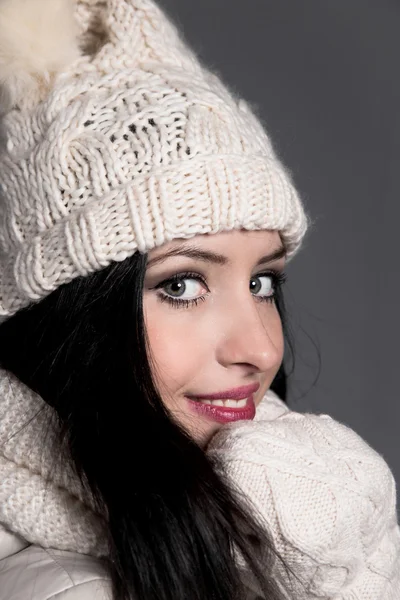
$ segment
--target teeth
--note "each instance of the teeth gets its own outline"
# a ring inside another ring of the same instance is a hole
[[[230,399],[225,400],[219,399],[217,400],[200,400],[201,403],[213,405],[218,406],[223,406],[227,407],[238,408],[245,407],[247,403],[247,399],[236,400]]]

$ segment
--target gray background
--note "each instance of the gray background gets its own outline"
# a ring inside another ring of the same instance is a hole
[[[258,106],[280,157],[291,171],[308,211],[316,222],[301,251],[288,268],[287,300],[296,341],[296,370],[290,381],[289,404],[294,410],[324,412],[351,426],[387,460],[400,487],[400,462],[398,436],[400,413],[397,384],[400,328],[399,307],[398,231],[400,218],[398,194],[400,128],[399,121],[400,99],[400,3],[387,0],[201,0],[161,0],[161,4],[180,26],[187,40],[207,65],[216,71],[232,89]]]

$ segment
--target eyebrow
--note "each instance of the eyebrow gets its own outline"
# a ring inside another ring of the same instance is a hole
[[[172,249],[163,254],[152,259],[147,263],[147,267],[153,266],[162,262],[173,256],[183,256],[199,260],[206,262],[224,266],[229,266],[232,264],[229,258],[221,254],[206,250],[200,249],[194,246],[179,246]],[[260,258],[256,264],[256,266],[266,263],[270,263],[286,256],[286,247],[281,246],[271,253]]]

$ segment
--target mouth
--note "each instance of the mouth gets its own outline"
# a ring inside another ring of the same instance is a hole
[[[208,400],[215,401],[222,400],[220,401],[230,400],[234,401],[243,400],[249,398],[252,394],[256,393],[260,386],[259,382],[249,385],[209,394],[204,394],[188,395],[187,397],[194,400]]]
[[[206,399],[193,398],[193,401],[208,405],[215,406],[225,407],[238,409],[239,408],[244,408],[248,402],[248,398],[238,400],[234,399],[218,399],[214,400]]]
[[[200,415],[220,423],[226,423],[239,420],[250,420],[254,419],[256,412],[253,394],[246,398],[237,400],[233,399],[219,399],[215,400],[205,399],[195,399],[187,398],[190,409]]]

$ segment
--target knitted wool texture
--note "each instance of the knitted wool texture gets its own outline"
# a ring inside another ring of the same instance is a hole
[[[8,316],[30,303],[41,299],[62,284],[133,255],[137,251],[143,253],[173,239],[242,228],[247,230],[278,229],[288,249],[288,261],[297,253],[309,222],[289,175],[278,159],[263,125],[248,104],[225,86],[217,75],[204,67],[184,41],[176,26],[152,0],[71,0],[79,30],[80,55],[57,72],[43,74],[42,85],[19,97],[2,119],[3,148],[0,154],[0,314]]]
[[[207,449],[208,456],[221,458],[233,484],[242,491],[257,512],[260,525],[268,527],[277,549],[306,586],[307,598],[333,600],[398,600],[400,596],[400,531],[396,515],[396,486],[392,473],[384,459],[350,428],[326,415],[302,414],[290,410],[270,389],[261,401],[254,421],[227,424],[213,437]],[[52,425],[52,410],[35,394],[12,375],[0,369],[0,523],[32,543],[61,550],[69,550],[99,557],[108,555],[104,522],[94,510],[66,461],[58,468],[54,459],[59,455],[56,431]],[[283,582],[285,574],[276,561],[276,574]]]
[[[276,548],[301,579],[307,592],[306,598],[330,600],[398,600],[400,596],[400,532],[396,509],[396,485],[393,475],[383,457],[349,427],[324,414],[303,414],[276,406],[281,400],[275,398],[272,414],[269,401],[260,403],[255,421],[230,423],[216,433],[208,447],[209,456],[219,456],[224,462],[227,474],[237,487],[248,497],[261,526],[266,526],[271,533]],[[286,577],[278,560],[275,567],[282,578]]]

